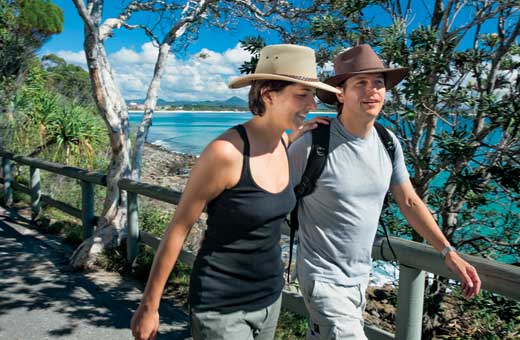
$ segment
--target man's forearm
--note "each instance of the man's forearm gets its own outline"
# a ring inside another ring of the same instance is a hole
[[[440,252],[445,248],[450,245],[450,243],[440,229],[424,202],[418,197],[414,198],[410,198],[408,203],[400,207],[401,211],[412,227],[415,230],[433,247]]]

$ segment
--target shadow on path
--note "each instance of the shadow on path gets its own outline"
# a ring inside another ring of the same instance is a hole
[[[141,291],[135,287],[140,286],[133,278],[123,277],[113,273],[101,272],[88,273],[72,272],[68,270],[68,256],[71,250],[51,239],[42,240],[35,232],[29,221],[17,217],[15,225],[13,221],[13,212],[0,209],[0,339],[16,340],[47,339],[131,339],[129,327],[130,320],[141,296]],[[161,330],[157,339],[190,339],[187,314],[166,303],[161,304]]]

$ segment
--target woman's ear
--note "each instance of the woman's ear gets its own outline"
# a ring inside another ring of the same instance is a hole
[[[263,89],[262,88],[260,93],[262,98],[264,102],[264,103],[268,104],[266,103],[272,104],[272,91],[266,88]]]

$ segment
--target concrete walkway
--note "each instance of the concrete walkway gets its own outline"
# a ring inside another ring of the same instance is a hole
[[[39,234],[27,219],[22,218],[14,212],[0,208],[0,340],[42,340],[46,339],[77,340],[107,339],[114,340],[132,338],[129,328],[130,319],[141,297],[142,284],[130,278],[107,272],[84,273],[70,272],[67,265],[71,249],[63,244],[59,238]],[[186,314],[173,306],[163,302],[160,309],[161,321],[160,335],[156,339],[190,339]]]

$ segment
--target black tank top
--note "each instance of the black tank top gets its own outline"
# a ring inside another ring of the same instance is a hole
[[[290,182],[285,189],[278,193],[270,193],[258,186],[252,178],[249,165],[250,147],[245,128],[241,124],[234,127],[244,141],[243,162],[240,180],[234,187],[225,190],[208,204],[207,209],[208,217],[205,238],[194,264],[190,282],[190,306],[196,312],[213,311],[228,313],[239,311],[254,311],[269,306],[277,300],[283,287],[283,268],[280,249],[281,223],[294,206],[296,201]]]

